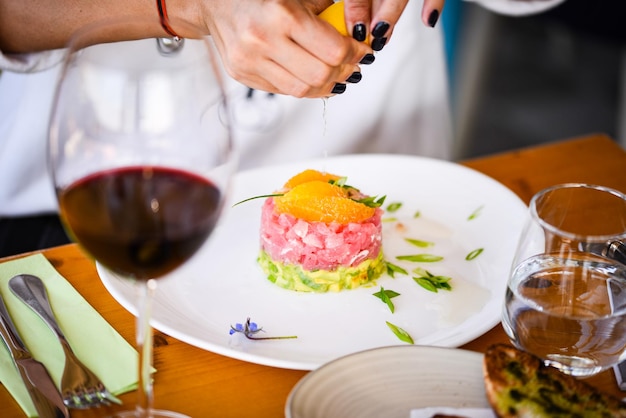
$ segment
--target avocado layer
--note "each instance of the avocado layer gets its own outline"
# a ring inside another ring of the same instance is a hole
[[[322,293],[347,289],[353,289],[377,279],[386,271],[386,267],[381,250],[375,259],[368,259],[353,267],[339,267],[333,271],[322,270],[308,271],[296,265],[285,264],[272,260],[266,252],[261,250],[257,260],[269,280],[277,285],[286,289],[305,292],[313,292]]]

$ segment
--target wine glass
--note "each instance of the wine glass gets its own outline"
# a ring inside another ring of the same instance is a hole
[[[114,34],[140,30],[160,23],[134,18],[101,22],[81,30],[69,41],[67,58],[56,92],[50,126],[49,159],[61,216],[69,233],[100,265],[119,276],[135,281],[140,289],[136,337],[139,354],[139,396],[137,408],[119,416],[183,417],[176,412],[152,410],[153,391],[151,375],[152,331],[149,324],[152,295],[158,278],[172,272],[192,257],[210,235],[220,216],[236,161],[233,149],[220,70],[210,41],[188,23],[178,21],[174,24],[186,34],[182,41],[163,39],[145,39],[99,43]]]
[[[543,359],[546,364],[553,366],[568,374],[580,377],[591,376],[609,368],[626,359],[626,195],[616,190],[594,185],[572,183],[555,186],[542,190],[531,199],[527,221],[520,239],[506,293],[502,325],[514,345]]]

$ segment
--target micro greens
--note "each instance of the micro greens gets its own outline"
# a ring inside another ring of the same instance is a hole
[[[253,200],[263,198],[275,197],[279,197],[285,195],[282,193],[278,193],[280,194],[275,194],[261,195],[248,198],[240,201],[232,205],[232,207],[234,207],[240,204]]]
[[[399,273],[401,274],[408,275],[408,272],[403,268],[389,262],[386,262],[387,272],[387,274],[393,278],[395,278],[395,273]]]
[[[481,206],[479,207],[471,213],[467,219],[468,221],[471,220],[472,220],[478,217],[483,208],[483,206]]]
[[[415,239],[407,238],[405,238],[405,241],[415,246],[423,248],[431,246],[435,245],[433,244],[435,243],[431,242]]]
[[[406,331],[399,327],[387,321],[386,322],[387,325],[391,330],[401,341],[406,342],[410,344],[414,344],[414,342],[412,338]]]
[[[370,196],[360,199],[352,199],[359,203],[363,204],[369,207],[376,208],[381,207],[386,197],[387,196],[383,196],[377,199],[377,196]]]
[[[358,191],[358,189],[348,185],[346,185],[347,177],[344,176],[337,179],[330,179],[328,182],[339,187],[356,190]]]
[[[464,258],[468,261],[470,261],[474,259],[480,255],[484,250],[484,248],[479,248],[477,249],[472,251]]]
[[[392,202],[387,206],[386,211],[392,213],[392,212],[396,212],[398,210],[402,207],[402,203],[400,202]]]
[[[233,327],[232,324],[229,332],[230,336],[236,333],[241,333],[247,338],[251,340],[266,340],[289,339],[296,339],[298,336],[289,336],[267,337],[259,337],[255,336],[260,332],[264,332],[263,328],[258,326],[255,322],[251,322],[249,316],[244,324],[238,323]]]
[[[449,282],[452,278],[445,276],[436,276],[424,269],[420,268],[416,268],[411,272],[417,275],[413,277],[414,281],[425,289],[432,292],[437,293],[439,289],[449,291],[453,289],[452,288]]]
[[[373,293],[373,295],[380,299],[384,303],[388,306],[392,314],[395,310],[395,307],[391,299],[400,295],[400,294],[392,290],[385,290],[381,285],[380,291]]]
[[[431,254],[416,254],[412,255],[407,255],[397,256],[396,259],[401,260],[413,262],[437,262],[443,260],[444,257]]]

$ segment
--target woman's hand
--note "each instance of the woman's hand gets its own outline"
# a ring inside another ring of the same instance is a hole
[[[298,0],[211,0],[205,2],[205,22],[216,44],[229,75],[251,88],[298,97],[323,97],[342,92],[345,87],[344,83],[353,73],[358,71],[358,64],[364,56],[372,52],[369,46],[348,37],[343,36],[316,16],[320,2],[306,4]]]

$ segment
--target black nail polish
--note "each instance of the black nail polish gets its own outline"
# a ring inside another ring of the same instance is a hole
[[[353,31],[352,35],[354,39],[360,42],[365,41],[366,37],[366,28],[365,24],[361,23],[357,23],[353,28]]]
[[[387,39],[386,37],[382,37],[378,38],[375,38],[372,40],[371,47],[374,51],[378,51],[382,50],[386,43]]]
[[[336,83],[332,90],[331,94],[341,94],[345,92],[346,88],[346,84],[338,83]]]
[[[362,76],[361,72],[355,72],[351,74],[351,75],[346,81],[346,82],[355,84],[356,83],[360,82],[362,78]]]
[[[434,27],[436,24],[438,20],[439,16],[439,12],[437,9],[433,9],[435,10],[432,10],[428,18],[428,24],[432,27]]]
[[[367,65],[372,64],[375,60],[375,56],[372,54],[367,54],[361,59],[360,64]]]
[[[372,35],[376,38],[384,36],[388,30],[390,26],[388,22],[381,21],[376,24],[372,31]]]

